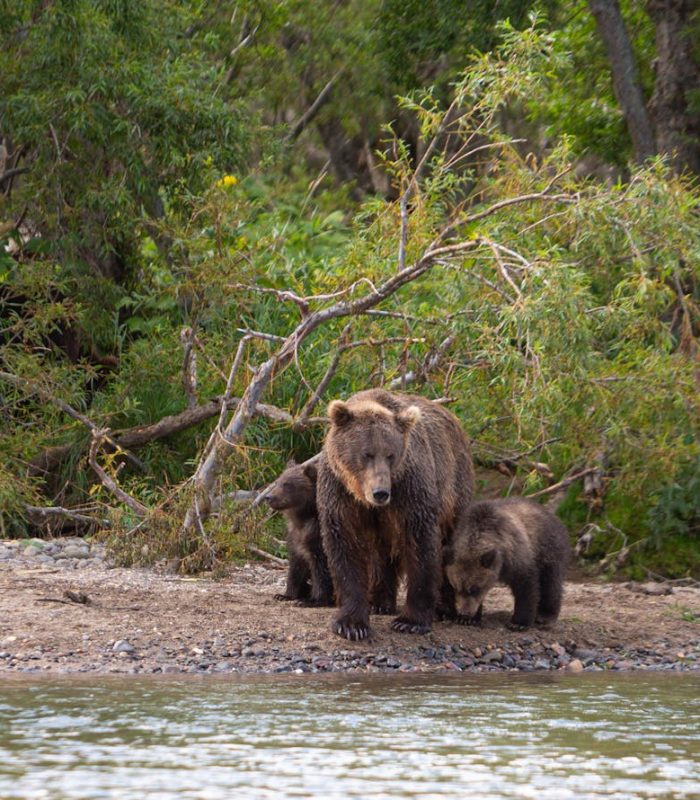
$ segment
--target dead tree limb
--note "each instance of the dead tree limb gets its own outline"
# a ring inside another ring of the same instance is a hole
[[[282,344],[258,369],[244,392],[232,418],[200,462],[192,478],[195,494],[194,499],[183,520],[183,531],[186,535],[196,528],[200,528],[209,515],[216,482],[228,455],[239,444],[261,398],[271,380],[288,366],[293,359],[301,343],[314,331],[332,320],[361,314],[392,296],[402,287],[414,281],[430,270],[437,258],[462,255],[481,246],[475,239],[443,247],[437,246],[437,241],[432,243],[419,259],[369,291],[363,296],[352,301],[342,300],[310,314],[303,318]]]
[[[100,518],[83,513],[84,509],[79,511],[59,506],[49,506],[45,507],[41,506],[25,505],[24,508],[31,521],[41,520],[45,521],[51,518],[65,518],[84,525],[96,525],[102,527],[107,527],[111,524],[108,519]]]
[[[197,369],[195,345],[196,335],[192,327],[184,327],[180,334],[180,340],[184,349],[182,372],[182,378],[183,390],[187,399],[189,409],[195,408],[198,404],[197,395]]]
[[[343,65],[330,79],[321,90],[304,114],[292,125],[286,138],[286,143],[291,144],[297,139],[317,114],[329,98],[336,83],[345,70],[347,65]]]
[[[4,371],[0,371],[0,380],[4,380],[22,390],[37,394],[41,399],[54,405],[70,417],[80,422],[90,430],[93,435],[99,432],[113,447],[118,447],[114,439],[88,417],[75,409],[69,404],[56,396],[46,388],[32,380],[24,378]],[[120,448],[129,461],[140,470],[144,469],[143,463],[126,449],[130,445],[121,445]]]
[[[599,467],[591,467],[582,470],[544,489],[532,493],[526,496],[530,498],[535,498],[552,494],[567,487],[578,480],[597,471]]]
[[[126,505],[140,518],[146,517],[150,510],[119,487],[117,481],[106,473],[97,460],[97,453],[103,441],[107,438],[106,431],[99,430],[94,432],[89,452],[89,463],[104,486],[122,503]]]

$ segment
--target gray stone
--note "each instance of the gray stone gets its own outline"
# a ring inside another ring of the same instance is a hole
[[[83,559],[88,557],[88,552],[87,548],[82,546],[72,544],[65,547],[63,551],[63,557],[68,558]]]
[[[484,663],[489,663],[502,662],[503,656],[500,650],[492,650],[487,652],[479,659]]]
[[[134,652],[135,648],[127,640],[123,639],[115,642],[112,648],[113,651],[119,653],[129,653]]]
[[[534,666],[535,669],[545,669],[549,670],[551,666],[550,660],[548,659],[540,658],[535,661]]]

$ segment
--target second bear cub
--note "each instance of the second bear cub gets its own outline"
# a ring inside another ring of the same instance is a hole
[[[522,498],[511,498],[503,500],[481,501],[470,506],[465,527],[455,538],[444,554],[445,578],[454,590],[457,621],[463,624],[478,624],[482,618],[483,601],[489,590],[498,582],[506,584],[514,594],[514,611],[509,627],[520,630],[536,623],[549,624],[556,620],[560,612],[563,584],[571,552],[567,529],[556,516],[538,503]]]
[[[289,565],[285,592],[274,596],[278,600],[297,601],[299,605],[334,606],[333,586],[325,553],[322,546],[316,501],[316,489],[317,473],[315,464],[291,465],[279,476],[263,498],[274,509],[282,512],[287,523],[287,544]]]

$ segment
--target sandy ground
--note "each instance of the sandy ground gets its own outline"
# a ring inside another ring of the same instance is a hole
[[[74,570],[12,561],[0,569],[0,672],[76,673],[81,672],[172,673],[379,671],[437,671],[653,669],[700,670],[700,588],[624,583],[568,583],[561,617],[553,627],[514,633],[505,627],[513,601],[507,589],[495,589],[486,600],[483,627],[474,628],[436,621],[432,632],[420,637],[390,631],[390,617],[372,617],[372,638],[359,644],[342,639],[329,631],[333,609],[301,608],[272,599],[284,586],[285,571],[254,563],[233,569],[226,579],[184,578],[149,570],[110,568],[97,564]]]

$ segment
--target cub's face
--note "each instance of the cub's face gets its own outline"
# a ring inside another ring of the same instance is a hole
[[[280,475],[265,495],[264,500],[274,509],[279,511],[293,509],[301,510],[315,503],[316,491],[316,469],[314,465],[296,465],[288,468]]]
[[[387,506],[391,502],[393,481],[403,463],[409,434],[420,415],[419,408],[412,406],[396,414],[375,403],[357,408],[335,400],[328,408],[332,423],[328,441],[332,441],[331,453],[332,465],[343,481],[347,489],[363,504],[375,507]]]
[[[497,583],[502,563],[502,555],[495,549],[491,549],[466,557],[460,557],[445,565],[445,576],[454,590],[455,598],[455,610],[460,616],[473,617],[477,612],[489,590]]]

